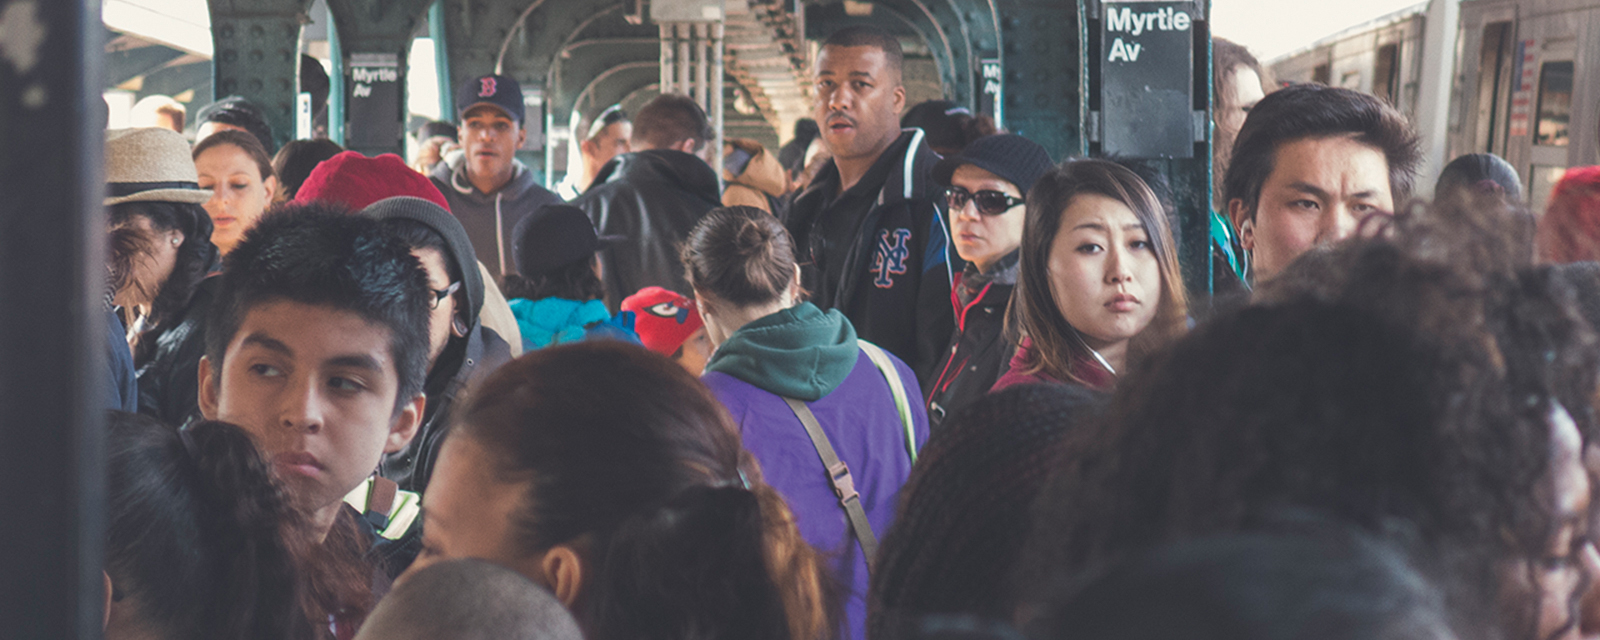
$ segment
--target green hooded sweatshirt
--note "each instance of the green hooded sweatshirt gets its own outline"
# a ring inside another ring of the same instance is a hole
[[[725,373],[771,393],[811,402],[828,395],[842,383],[855,367],[860,353],[855,330],[846,317],[836,309],[824,312],[808,301],[750,322],[734,332],[715,352],[704,369]]]

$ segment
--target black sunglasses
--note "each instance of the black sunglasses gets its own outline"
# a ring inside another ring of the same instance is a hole
[[[1011,196],[1002,192],[991,190],[981,190],[973,194],[962,187],[950,187],[945,190],[944,194],[949,208],[953,212],[964,207],[969,200],[974,202],[977,210],[980,214],[990,216],[1003,214],[1015,206],[1024,204],[1024,199]]]

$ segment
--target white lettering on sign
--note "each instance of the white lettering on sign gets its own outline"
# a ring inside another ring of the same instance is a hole
[[[1141,35],[1146,31],[1186,31],[1192,26],[1192,19],[1187,13],[1168,7],[1153,12],[1135,13],[1128,7],[1108,10],[1108,31],[1113,32],[1123,32],[1135,36]]]
[[[383,82],[397,82],[399,78],[398,70],[391,67],[379,67],[375,68],[359,67],[352,68],[352,77],[355,82],[360,83]]]
[[[370,85],[357,83],[359,84],[354,85],[352,92],[354,97],[369,97],[372,93],[372,89]]]
[[[1111,51],[1109,55],[1109,61],[1114,61],[1137,62],[1143,46],[1137,43],[1131,44],[1125,44],[1121,38],[1116,38],[1113,43]]]

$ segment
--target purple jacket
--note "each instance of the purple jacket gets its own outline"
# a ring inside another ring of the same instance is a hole
[[[909,475],[911,464],[904,431],[887,380],[856,343],[854,330],[838,311],[823,312],[805,304],[746,325],[718,349],[702,378],[739,424],[744,445],[760,463],[766,481],[785,497],[796,518],[801,535],[830,562],[841,585],[848,589],[844,638],[863,640],[869,576],[863,555],[806,430],[782,397],[765,388],[782,389],[789,395],[806,401],[842,461],[847,464],[874,532],[881,541],[894,520],[899,491]],[[919,401],[917,379],[906,364],[890,355],[904,387],[912,413],[914,442],[919,450],[928,437],[927,413]],[[817,340],[819,326],[834,327],[825,343],[806,346],[807,338]],[[730,365],[741,351],[753,357],[746,366]],[[799,391],[809,383],[822,397],[812,400]]]

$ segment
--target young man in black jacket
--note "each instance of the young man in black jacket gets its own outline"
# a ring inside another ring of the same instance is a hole
[[[952,271],[949,228],[938,205],[931,170],[939,158],[925,142],[921,129],[899,130],[898,115],[906,101],[901,81],[902,51],[894,36],[873,27],[850,27],[837,32],[825,42],[814,65],[816,94],[814,114],[821,127],[821,140],[834,157],[790,208],[786,223],[802,256],[804,284],[819,307],[840,309],[852,321],[860,337],[883,347],[907,362],[921,379],[930,376],[955,326],[949,300]]]
[[[608,308],[616,312],[624,298],[648,286],[659,286],[688,295],[689,291],[678,254],[680,244],[704,214],[722,203],[716,172],[696,154],[714,137],[705,114],[691,98],[667,93],[652,100],[641,108],[633,120],[632,152],[619,155],[603,166],[586,192],[571,203],[584,211],[601,235],[626,237],[626,242],[615,244],[599,252]]]

